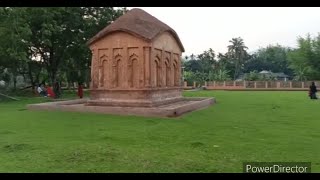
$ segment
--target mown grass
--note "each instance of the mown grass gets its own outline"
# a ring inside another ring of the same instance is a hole
[[[32,111],[26,110],[26,104],[49,101],[44,98],[38,98],[20,97],[20,101],[8,101],[0,103],[0,172],[242,172],[242,163],[246,161],[263,162],[281,161],[288,162],[297,161],[312,162],[312,172],[320,172],[320,132],[320,101],[311,101],[307,96],[307,92],[241,92],[219,91],[199,91],[195,92],[184,92],[185,96],[215,97],[218,103],[206,109],[189,113],[176,119],[109,115],[89,113]],[[76,97],[73,92],[66,96],[72,99]]]

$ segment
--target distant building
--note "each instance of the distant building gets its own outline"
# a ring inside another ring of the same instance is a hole
[[[282,72],[276,73],[274,73],[270,71],[262,70],[264,71],[259,72],[259,74],[260,74],[266,78],[268,78],[273,77],[275,80],[286,81],[291,77],[287,75]]]
[[[271,71],[264,70],[259,72],[260,77],[266,79],[270,79],[282,81],[286,81],[290,79],[290,76],[289,76],[282,72],[276,73],[274,73]],[[239,75],[239,77],[235,80],[238,81],[243,81],[248,73],[243,74]]]
[[[277,80],[281,80],[285,81],[289,80],[290,76],[287,75],[282,72],[278,73],[273,73],[273,76],[276,77]]]

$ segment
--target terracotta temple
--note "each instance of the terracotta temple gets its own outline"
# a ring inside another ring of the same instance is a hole
[[[190,111],[208,106],[214,102],[214,98],[182,98],[181,65],[181,58],[184,48],[176,32],[167,25],[141,9],[132,9],[109,25],[102,30],[88,41],[88,45],[92,53],[90,95],[90,99],[86,100],[76,100],[75,103],[69,102],[62,102],[58,103],[63,110],[84,111],[90,111],[102,113],[156,116],[177,116]]]
[[[92,79],[91,86],[91,99],[87,104],[94,105],[111,105],[140,106],[152,107],[182,99],[181,90],[181,56],[184,48],[176,32],[170,27],[144,11],[139,9],[132,9],[105,28],[92,38],[88,43],[92,52],[92,60],[91,75]]]

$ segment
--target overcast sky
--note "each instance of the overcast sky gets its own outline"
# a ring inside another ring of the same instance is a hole
[[[249,48],[249,52],[256,50],[260,47],[265,47],[270,44],[278,44],[291,47],[296,47],[296,40],[298,36],[304,36],[308,33],[315,36],[320,30],[320,8],[318,7],[266,7],[138,7],[149,13],[173,28],[178,34],[184,46],[186,51],[183,55],[198,54],[211,48],[216,52],[226,52],[230,40],[235,37],[243,37],[245,44]],[[132,7],[128,7],[130,10]]]

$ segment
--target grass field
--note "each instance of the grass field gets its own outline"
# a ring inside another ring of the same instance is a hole
[[[311,101],[307,96],[307,92],[239,92],[217,91],[198,91],[196,92],[184,92],[185,96],[199,96],[216,97],[217,103],[209,108],[191,113],[175,119],[132,117],[71,112],[42,112],[26,110],[26,104],[47,101],[42,98],[23,98],[19,101],[0,102],[0,172],[242,172],[242,162],[247,161],[283,161],[287,162],[298,161],[312,162],[312,172],[320,172],[320,101]]]

